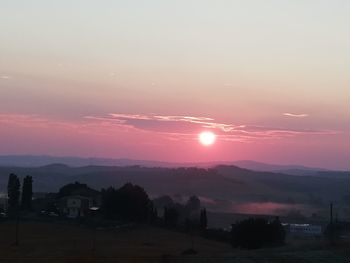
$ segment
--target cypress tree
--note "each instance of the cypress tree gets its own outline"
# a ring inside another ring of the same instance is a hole
[[[15,211],[17,210],[19,205],[20,189],[20,182],[18,176],[12,173],[9,176],[8,184],[7,188],[8,194],[8,208],[10,212]]]
[[[201,210],[200,217],[200,226],[201,230],[206,230],[207,226],[207,215],[206,210],[205,208]]]
[[[32,184],[33,180],[31,176],[27,176],[23,179],[22,192],[21,206],[23,210],[30,210],[31,208],[32,194],[33,196],[32,188]]]

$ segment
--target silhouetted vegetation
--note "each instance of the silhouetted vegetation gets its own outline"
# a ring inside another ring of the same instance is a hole
[[[201,210],[200,217],[200,228],[203,232],[204,231],[207,229],[207,224],[208,222],[206,210],[205,208]]]
[[[188,223],[191,222],[192,229],[200,229],[200,224],[201,224],[200,220],[201,214],[200,216],[201,202],[197,196],[191,196],[185,204],[177,203],[172,200],[170,196],[162,196],[153,200],[154,206],[163,209],[163,224],[168,227],[183,227],[187,228]],[[204,224],[204,217],[202,222]]]
[[[74,182],[76,183],[71,183],[61,187],[58,193],[58,198],[61,198],[67,196],[76,195],[89,196],[94,195],[98,193],[99,192],[87,186],[87,184],[83,184],[78,182]]]
[[[200,208],[201,203],[198,197],[196,196],[191,196],[188,200],[185,206],[185,208],[187,211],[187,212],[191,213],[193,211],[198,211]]]
[[[232,224],[231,237],[231,243],[233,247],[237,247],[249,249],[257,249],[267,245],[282,245],[285,240],[285,231],[278,218],[271,222],[269,222],[265,219],[259,218],[249,218],[251,219],[244,220],[233,225]]]
[[[31,210],[32,197],[33,193],[32,186],[33,180],[31,176],[26,176],[23,180],[22,191],[21,204],[21,208],[24,210]]]
[[[350,223],[348,222],[343,222],[337,221],[335,222],[329,223],[326,227],[324,233],[325,237],[333,244],[334,244],[338,241],[344,236],[345,236],[349,235],[350,231]]]
[[[165,207],[164,210],[164,214],[163,218],[165,226],[172,227],[176,227],[178,223],[179,218],[179,214],[178,210],[174,207],[170,207],[170,208]]]
[[[111,187],[105,190],[104,188],[102,191],[102,211],[105,217],[111,219],[122,219],[134,221],[147,221],[149,217],[149,212],[152,208],[150,199],[144,189],[139,186],[128,183],[122,187],[118,189]]]
[[[209,239],[215,240],[217,241],[230,243],[231,241],[231,233],[220,228],[209,228],[211,229],[206,229],[203,236]]]
[[[17,210],[19,206],[20,190],[20,182],[18,176],[12,173],[9,176],[7,189],[8,193],[8,209],[11,213],[12,212]]]

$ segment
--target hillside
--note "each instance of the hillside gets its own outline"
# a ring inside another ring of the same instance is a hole
[[[329,171],[321,168],[316,168],[297,165],[280,165],[264,163],[250,160],[228,161],[215,162],[197,163],[182,163],[164,162],[148,160],[123,159],[103,158],[94,158],[62,156],[36,155],[2,155],[0,158],[0,166],[32,167],[36,167],[49,165],[56,163],[64,164],[72,167],[93,166],[130,166],[137,165],[145,167],[166,167],[170,168],[179,167],[213,167],[219,165],[234,165],[242,168],[256,171],[277,172],[294,175],[315,175],[320,171],[325,172]]]
[[[65,184],[77,181],[85,183],[97,190],[111,186],[119,187],[128,182],[140,185],[153,197],[161,195],[176,195],[184,198],[193,195],[199,196],[205,206],[211,211],[224,212],[254,213],[254,209],[260,213],[284,214],[297,211],[309,215],[316,213],[326,215],[329,202],[333,201],[340,207],[339,216],[350,216],[349,201],[350,177],[344,176],[336,176],[332,177],[329,171],[326,176],[295,176],[278,173],[264,172],[258,172],[231,166],[218,166],[213,169],[187,168],[151,168],[135,166],[125,167],[99,166],[71,167],[59,164],[54,164],[49,166],[24,168],[14,167],[0,167],[0,192],[5,192],[9,173],[15,173],[21,177],[32,174],[34,181],[34,192],[41,192],[56,191]]]

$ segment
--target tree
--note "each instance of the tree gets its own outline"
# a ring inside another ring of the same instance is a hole
[[[33,195],[32,188],[32,184],[33,180],[31,176],[27,176],[23,179],[22,192],[21,206],[23,210],[29,210],[31,209],[32,195]]]
[[[89,196],[98,194],[98,191],[95,190],[87,186],[87,184],[84,184],[77,182],[73,183],[72,183],[65,185],[59,189],[58,198],[61,198],[66,196],[75,195]]]
[[[176,227],[178,223],[179,218],[179,214],[178,210],[174,207],[170,207],[170,208],[165,207],[164,210],[164,222],[166,226],[172,227]]]
[[[278,216],[269,224],[271,234],[270,236],[271,240],[270,241],[275,243],[278,244],[283,244],[285,240],[286,234],[286,232]]]
[[[150,205],[150,200],[147,194],[144,189],[136,185],[132,185],[131,183],[124,184],[124,186],[117,190],[111,187],[106,190],[102,190],[102,210],[106,218],[115,218],[128,220],[133,221],[146,221],[149,217],[149,211],[152,207]]]
[[[329,240],[332,245],[336,245],[336,241],[339,240],[340,236],[344,233],[347,227],[343,227],[345,226],[340,222],[330,222],[326,227],[324,233],[325,237]]]
[[[186,204],[186,209],[187,209],[189,213],[196,211],[199,211],[201,204],[201,203],[198,197],[196,196],[191,196],[188,200]]]
[[[207,229],[207,215],[206,210],[205,208],[201,210],[200,217],[200,229],[203,231]]]
[[[18,176],[12,173],[9,176],[8,184],[7,188],[8,194],[8,208],[10,212],[16,211],[17,210],[19,206],[20,188],[20,182]]]
[[[149,212],[148,217],[148,223],[152,224],[156,222],[158,218],[158,213],[157,209],[154,205],[153,202],[150,201],[149,203],[148,214]]]
[[[238,247],[250,249],[255,249],[263,247],[265,245],[283,245],[285,238],[285,231],[278,218],[271,222],[269,222],[265,219],[261,218],[250,218],[237,223],[232,226],[231,235],[231,242],[234,247]]]

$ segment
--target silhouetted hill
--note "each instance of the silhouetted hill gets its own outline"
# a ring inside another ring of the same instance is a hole
[[[241,160],[239,161],[234,161],[233,164],[242,168],[244,168],[256,171],[272,172],[276,172],[288,174],[293,175],[314,175],[318,173],[320,171],[327,171],[326,169],[309,167],[297,165],[280,165],[270,164],[259,162],[248,160]]]
[[[173,167],[177,165],[175,164],[155,161],[141,160],[122,159],[100,158],[69,157],[51,156],[43,155],[39,156],[29,155],[9,155],[5,156],[0,156],[0,166],[7,166],[30,167],[34,167],[45,166],[58,163],[67,165],[73,167],[77,167],[93,165],[100,166],[128,166],[137,165],[149,167]]]
[[[148,160],[117,159],[107,158],[95,158],[73,157],[68,157],[50,156],[44,155],[40,156],[24,155],[9,155],[7,156],[0,156],[0,166],[34,167],[45,166],[53,164],[62,164],[73,167],[92,166],[134,166],[136,165],[146,167],[213,167],[219,165],[233,165],[251,170],[270,172],[276,172],[294,175],[315,175],[320,171],[324,172],[328,170],[318,168],[313,168],[297,165],[281,165],[269,164],[248,160],[215,162],[195,163],[179,163],[163,162]]]
[[[321,177],[336,178],[350,178],[350,172],[348,171],[321,171],[317,173],[317,176]]]

